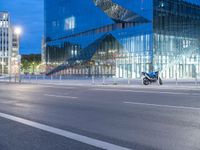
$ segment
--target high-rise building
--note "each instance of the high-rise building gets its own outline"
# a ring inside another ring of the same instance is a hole
[[[19,38],[14,32],[14,27],[13,29],[10,23],[10,17],[8,12],[0,12],[0,75],[7,75],[15,72],[13,71],[16,70],[16,66],[15,66],[17,62],[17,58],[19,54]]]
[[[160,71],[163,78],[193,78],[199,75],[200,67],[200,1],[194,0],[58,0],[54,1],[50,0],[45,0],[45,57],[47,68],[47,73],[52,75],[56,73],[70,75],[76,75],[115,76],[121,78],[140,78],[142,71]]]
[[[12,41],[12,35],[10,35],[11,31],[10,24],[10,20],[9,16],[7,12],[0,12],[0,73],[1,75],[8,74],[9,70],[10,61],[8,60],[10,59],[9,56],[12,48],[12,44],[11,39]]]

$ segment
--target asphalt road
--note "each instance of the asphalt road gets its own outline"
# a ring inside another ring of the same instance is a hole
[[[200,150],[200,90],[195,89],[157,88],[152,87],[148,88],[114,88],[110,87],[70,86],[46,85],[22,84],[21,85],[15,84],[0,83],[0,150],[100,150],[110,146],[109,150],[120,150],[124,149],[143,150]]]

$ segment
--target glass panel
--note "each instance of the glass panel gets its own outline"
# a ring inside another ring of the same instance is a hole
[[[175,78],[177,73],[177,77],[182,78],[195,78],[198,73],[200,66],[199,58],[200,56],[200,36],[199,38],[200,32],[200,2],[192,0],[180,0],[182,1],[174,0],[154,0],[154,15],[153,20],[154,26],[153,24],[154,38],[154,55],[153,62],[154,70],[161,70],[163,78]]]

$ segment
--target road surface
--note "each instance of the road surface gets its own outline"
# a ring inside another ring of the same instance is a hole
[[[153,86],[149,88],[138,87],[134,88],[85,86],[65,86],[53,85],[17,84],[0,83],[0,150],[102,150],[104,149],[115,150],[200,150],[200,90],[196,89],[158,88]]]

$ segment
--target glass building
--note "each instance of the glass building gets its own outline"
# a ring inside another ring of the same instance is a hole
[[[162,78],[193,78],[197,76],[200,70],[200,0],[55,0],[45,0],[45,57],[48,75],[55,74],[93,76],[115,76],[119,78],[141,78],[141,71],[161,71]]]

